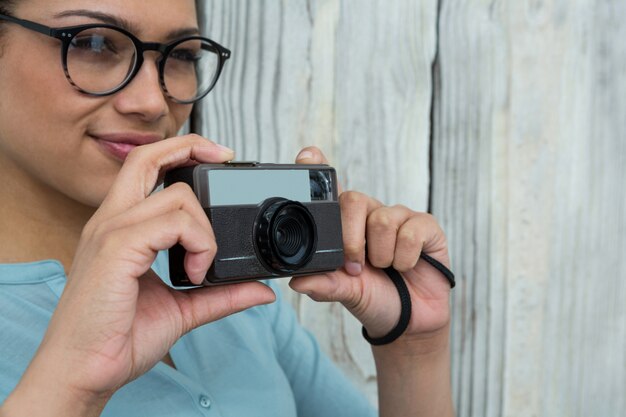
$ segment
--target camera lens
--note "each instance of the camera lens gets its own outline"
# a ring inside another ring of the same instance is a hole
[[[307,230],[302,228],[302,223],[293,218],[287,218],[284,216],[277,221],[274,233],[274,238],[277,248],[282,255],[289,257],[296,255],[302,246],[303,241],[305,241],[309,238]]]
[[[317,244],[316,226],[313,217],[307,208],[299,202],[276,198],[268,200],[262,207],[256,225],[255,239],[257,246],[257,251],[264,263],[273,271],[279,273],[291,273],[301,268],[309,262],[315,252]]]

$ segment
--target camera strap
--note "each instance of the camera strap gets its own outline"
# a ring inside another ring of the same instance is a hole
[[[412,304],[410,294],[408,288],[404,279],[400,273],[392,267],[388,267],[383,270],[391,280],[399,293],[401,304],[401,312],[399,321],[395,327],[387,334],[379,338],[373,338],[369,336],[364,326],[362,328],[362,334],[366,341],[373,345],[377,346],[391,343],[401,336],[408,326],[410,320],[412,309]],[[420,257],[430,264],[443,274],[450,284],[451,288],[455,288],[455,276],[450,270],[437,260],[422,252]]]

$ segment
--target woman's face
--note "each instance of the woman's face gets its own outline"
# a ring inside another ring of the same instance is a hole
[[[9,175],[12,180],[30,184],[43,192],[60,193],[80,203],[96,207],[102,201],[118,172],[125,156],[135,145],[148,143],[174,136],[191,113],[191,105],[176,104],[165,97],[160,88],[155,53],[147,51],[142,69],[128,86],[116,94],[105,97],[93,97],[80,93],[71,86],[65,77],[60,58],[60,41],[12,24],[6,24],[0,56],[0,175]],[[52,27],[62,27],[91,23],[122,22],[132,28],[131,32],[143,41],[165,43],[171,40],[170,35],[181,30],[197,30],[198,26],[194,0],[161,0],[139,1],[117,0],[19,0],[13,14],[18,18],[30,20]]]

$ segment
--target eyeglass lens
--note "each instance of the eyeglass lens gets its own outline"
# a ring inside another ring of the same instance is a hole
[[[84,91],[95,94],[104,94],[117,88],[126,82],[135,69],[138,59],[138,53],[134,43],[127,35],[114,29],[97,27],[84,30],[75,35],[67,51],[66,65],[69,77],[75,85]],[[207,93],[216,81],[220,59],[219,52],[206,41],[199,39],[191,39],[178,43],[163,59],[163,81],[166,92],[170,97],[182,102],[191,102]]]
[[[214,86],[219,69],[220,55],[216,49],[205,41],[198,39],[192,39],[177,44],[164,59],[164,81],[167,92],[173,97],[183,102],[201,96]]]

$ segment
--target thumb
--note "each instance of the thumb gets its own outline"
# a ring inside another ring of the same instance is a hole
[[[276,298],[271,288],[259,282],[246,282],[248,283],[231,284],[212,287],[202,287],[189,290],[174,292],[180,304],[185,307],[180,309],[183,314],[183,334],[204,324],[218,320],[232,314],[245,310],[251,307],[274,302]]]
[[[400,313],[400,302],[395,287],[383,272],[366,265],[366,269],[370,278],[366,281],[362,279],[362,275],[358,276],[352,276],[341,270],[320,275],[296,277],[291,280],[290,287],[296,291],[307,295],[314,300],[323,302],[334,301],[340,302],[349,312],[367,328],[370,335],[386,334],[388,330],[392,328],[397,321]]]
[[[320,149],[314,146],[310,146],[302,149],[299,153],[296,158],[296,164],[313,165],[319,164],[330,165],[330,164],[327,158]],[[343,191],[341,184],[337,184],[338,190],[338,194],[341,194]]]
[[[315,301],[329,302],[333,301],[340,302],[350,309],[355,307],[360,304],[361,286],[361,280],[339,270],[323,274],[295,277],[291,279],[289,286],[295,291],[307,295]]]

